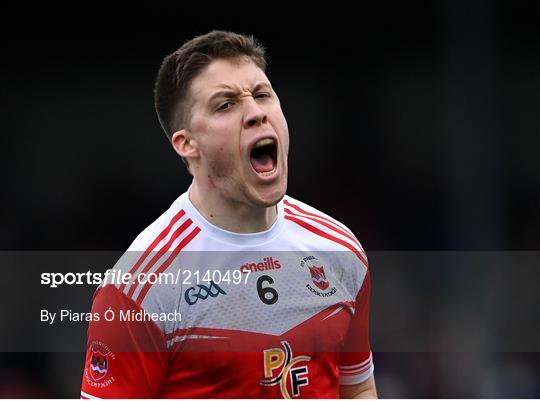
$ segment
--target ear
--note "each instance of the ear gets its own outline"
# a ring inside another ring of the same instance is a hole
[[[189,131],[183,129],[178,131],[177,131],[172,135],[171,142],[174,149],[180,156],[189,161],[195,158],[199,157],[198,145],[197,141],[193,139]]]

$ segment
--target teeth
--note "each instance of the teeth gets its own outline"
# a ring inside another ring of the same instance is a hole
[[[255,145],[253,146],[253,150],[254,149],[265,146],[270,145],[275,143],[274,139],[270,138],[264,138],[266,139],[262,139],[255,143]]]

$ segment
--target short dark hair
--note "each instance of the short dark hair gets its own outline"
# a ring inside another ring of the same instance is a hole
[[[253,36],[248,36],[231,32],[215,30],[187,41],[177,50],[164,58],[158,73],[155,84],[154,95],[155,106],[159,121],[169,139],[172,140],[172,135],[177,131],[189,125],[190,119],[189,109],[190,105],[187,96],[191,82],[199,73],[215,59],[222,59],[242,57],[249,57],[263,72],[266,68],[265,49]]]

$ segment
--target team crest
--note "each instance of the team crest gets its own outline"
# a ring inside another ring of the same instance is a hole
[[[89,385],[95,388],[104,388],[114,383],[115,379],[111,374],[111,362],[115,360],[115,354],[103,343],[99,341],[93,341],[89,348],[88,352],[90,355],[89,361],[85,370],[85,379]]]
[[[308,267],[312,281],[316,289],[309,284],[306,285],[306,288],[314,294],[322,297],[326,297],[334,295],[337,291],[335,287],[329,289],[330,283],[326,275],[323,264],[316,257],[312,256],[308,256],[303,258],[300,264],[302,268]],[[330,290],[327,292],[325,291]]]
[[[108,372],[108,362],[107,355],[99,351],[96,352],[94,351],[91,356],[90,365],[90,372],[91,376],[95,381],[99,381],[105,377]]]
[[[309,263],[308,265],[311,275],[312,280],[315,285],[322,290],[326,290],[329,286],[329,283],[326,277],[323,266],[317,267],[319,266],[309,266]]]
[[[263,356],[264,360],[264,371],[265,379],[261,380],[260,384],[264,386],[274,386],[279,385],[282,396],[286,399],[290,399],[292,394],[293,397],[300,397],[301,387],[309,385],[309,372],[307,362],[312,358],[308,356],[299,356],[293,357],[292,349],[287,341],[281,341],[283,348],[275,348],[264,350]]]

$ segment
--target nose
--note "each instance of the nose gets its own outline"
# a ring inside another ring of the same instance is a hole
[[[253,97],[246,97],[244,100],[244,111],[245,109],[243,123],[244,129],[250,129],[248,128],[258,127],[267,122],[267,116],[265,111],[260,106]]]

